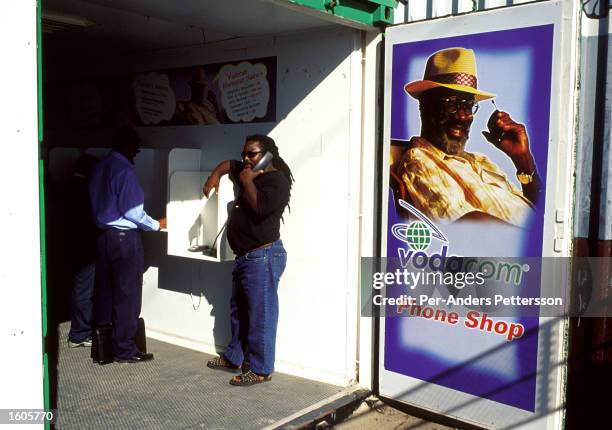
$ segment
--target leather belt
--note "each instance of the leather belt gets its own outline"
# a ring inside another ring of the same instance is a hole
[[[245,252],[239,256],[237,257],[241,257],[253,251],[261,249],[265,249],[271,247],[273,244],[273,242],[269,242],[251,249]]]

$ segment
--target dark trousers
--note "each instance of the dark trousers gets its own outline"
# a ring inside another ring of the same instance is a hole
[[[104,231],[98,239],[98,257],[96,265],[96,272],[94,302],[94,319],[97,327],[113,323],[113,352],[115,357],[122,359],[130,358],[138,352],[134,339],[137,331],[137,322],[140,314],[142,301],[142,288],[144,264],[144,254],[139,231],[125,230],[110,229]]]
[[[92,300],[94,291],[95,263],[87,263],[79,267],[75,272],[71,296],[71,326],[69,334],[69,340],[76,343],[82,342],[92,337]]]

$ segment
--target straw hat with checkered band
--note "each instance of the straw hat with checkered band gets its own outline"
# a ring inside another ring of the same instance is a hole
[[[455,47],[438,51],[429,57],[426,64],[423,80],[414,81],[405,85],[405,91],[413,97],[418,99],[422,93],[428,90],[439,87],[443,87],[462,92],[473,94],[476,101],[486,100],[495,97],[495,94],[477,90],[477,77],[475,56],[473,50],[459,47]]]

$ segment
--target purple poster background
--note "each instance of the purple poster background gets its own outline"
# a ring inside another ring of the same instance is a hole
[[[391,101],[391,139],[407,140],[419,134],[420,123],[417,102],[404,91],[404,84],[422,78],[425,61],[433,53],[444,48],[462,47],[474,50],[478,69],[478,88],[497,94],[495,101],[500,110],[507,111],[518,122],[525,124],[540,177],[545,180],[547,173],[553,32],[553,25],[540,26],[399,44],[393,46]],[[385,369],[425,381],[530,411],[535,411],[538,328],[538,319],[521,318],[517,320],[525,326],[526,334],[520,339],[491,348],[480,343],[488,333],[479,333],[480,339],[459,325],[445,332],[439,328],[439,323],[411,318],[385,318]],[[544,204],[545,196],[543,192],[525,229],[517,229],[516,238],[517,246],[503,257],[540,257],[542,252]],[[515,170],[505,155],[484,140],[480,133],[494,107],[485,101],[475,116],[466,150],[487,155],[511,178],[515,178]],[[493,256],[503,254],[503,246],[495,242],[495,231],[487,241],[487,228],[483,228],[483,237],[463,237],[459,254],[467,256]],[[393,192],[389,192],[387,257],[397,257],[397,248],[405,248],[406,244],[396,239],[390,229],[395,223],[407,222],[397,214]],[[430,331],[437,346],[423,346],[423,340]],[[455,227],[451,224],[442,228],[445,233],[452,233]],[[532,278],[539,279],[538,273],[532,273]]]

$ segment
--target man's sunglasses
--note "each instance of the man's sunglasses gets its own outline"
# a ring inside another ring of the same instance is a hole
[[[455,96],[445,98],[441,98],[441,102],[444,108],[445,112],[452,114],[457,113],[461,108],[464,112],[468,112],[473,115],[477,112],[479,108],[479,104],[472,100],[459,99]]]
[[[264,151],[244,151],[242,152],[241,153],[241,158],[244,159],[246,155],[249,159],[253,159],[256,155]]]

